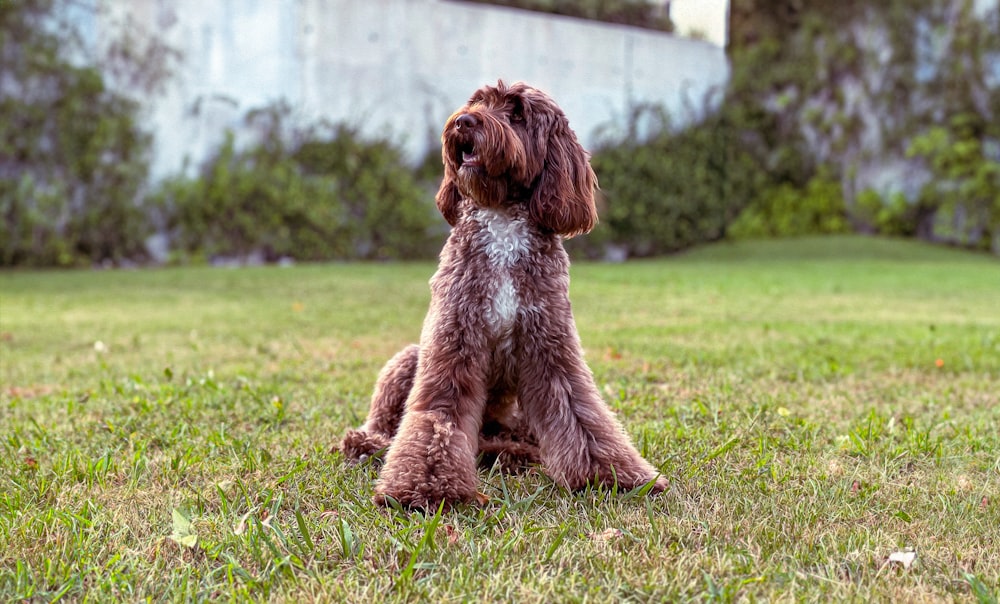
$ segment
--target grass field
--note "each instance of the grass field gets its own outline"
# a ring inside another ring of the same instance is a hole
[[[282,268],[0,273],[0,600],[40,600],[482,601],[486,602],[803,600],[996,601],[1000,587],[1000,265],[996,259],[909,243],[857,237],[716,245],[673,258],[616,265],[575,264],[572,291],[578,325],[596,380],[645,455],[671,480],[671,490],[653,499],[598,490],[564,493],[537,471],[514,477],[481,472],[488,505],[426,515],[377,510],[370,502],[376,466],[348,466],[331,447],[348,427],[361,422],[378,368],[396,350],[419,336],[433,263],[320,265]]]

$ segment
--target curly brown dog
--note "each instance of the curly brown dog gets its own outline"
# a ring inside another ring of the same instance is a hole
[[[594,200],[596,177],[562,110],[545,93],[519,82],[509,86],[499,82],[476,91],[465,106],[448,118],[442,135],[444,178],[436,199],[439,210],[453,228],[440,256],[439,268],[431,280],[431,300],[419,343],[399,352],[380,373],[365,425],[346,434],[339,448],[350,459],[360,459],[388,447],[374,499],[383,505],[389,496],[407,507],[423,508],[477,499],[477,455],[512,466],[537,461],[556,483],[573,490],[597,483],[629,489],[652,482],[652,492],[666,489],[666,480],[640,455],[600,395],[584,358],[569,301],[569,262],[562,239],[590,231],[598,220]]]

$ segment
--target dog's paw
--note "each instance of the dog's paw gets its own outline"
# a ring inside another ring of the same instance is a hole
[[[349,461],[357,463],[362,462],[372,457],[381,458],[390,444],[390,439],[380,434],[367,432],[363,430],[348,430],[339,444],[334,448],[341,452]]]
[[[436,512],[439,507],[446,511],[451,508],[450,504],[444,501],[434,501],[428,498],[418,497],[396,497],[383,493],[376,492],[372,498],[373,503],[378,506],[383,508],[406,511]]]
[[[649,489],[648,494],[653,495],[661,493],[665,491],[669,488],[669,483],[664,476],[661,475],[656,477]]]
[[[380,507],[411,511],[418,511],[434,513],[440,509],[444,511],[449,511],[456,505],[482,501],[478,492],[470,501],[465,498],[455,499],[440,498],[412,493],[396,496],[377,491],[372,499],[373,503]]]
[[[487,497],[479,493],[474,489],[467,489],[455,484],[423,484],[416,487],[390,483],[382,479],[376,486],[373,502],[378,506],[410,510],[421,510],[427,512],[434,512],[439,508],[446,510],[450,509],[456,505],[477,503],[482,504],[488,501]]]
[[[405,419],[389,451],[376,488],[376,497],[391,498],[404,508],[435,509],[443,502],[448,505],[475,501],[477,481],[475,458],[475,446],[464,433],[458,430],[454,421],[438,413],[426,412],[411,412]]]
[[[638,495],[655,496],[666,491],[669,487],[669,481],[663,476],[658,474],[653,476],[637,477],[631,480],[623,480],[619,478],[617,485],[619,492],[624,490]],[[609,487],[615,484],[615,480],[611,480],[604,483]]]

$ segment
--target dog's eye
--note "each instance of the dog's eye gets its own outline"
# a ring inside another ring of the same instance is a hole
[[[511,123],[519,123],[524,121],[523,109],[520,105],[516,105],[511,111],[509,115],[509,119]]]

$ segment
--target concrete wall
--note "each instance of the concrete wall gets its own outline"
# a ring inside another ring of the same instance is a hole
[[[359,125],[366,133],[388,135],[403,145],[413,161],[436,147],[442,123],[476,88],[499,79],[525,81],[550,93],[562,105],[584,145],[593,146],[601,132],[623,127],[630,108],[638,104],[660,104],[680,123],[701,113],[705,99],[720,92],[730,74],[723,48],[715,44],[638,29],[510,9],[444,0],[104,0],[103,28],[127,14],[144,29],[155,32],[183,54],[165,94],[147,100],[156,141],[153,171],[156,178],[179,171],[185,157],[195,166],[218,145],[226,128],[240,129],[245,111],[285,98],[304,122],[320,118]]]

